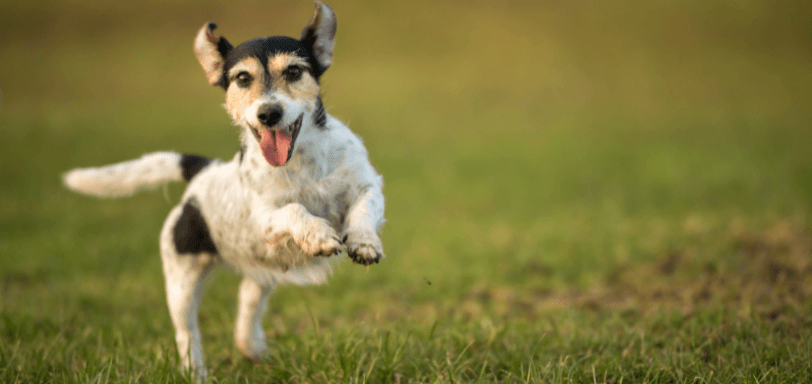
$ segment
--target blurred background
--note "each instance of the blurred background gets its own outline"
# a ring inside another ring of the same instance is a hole
[[[331,0],[339,21],[334,63],[322,78],[324,105],[363,139],[378,171],[384,176],[387,222],[382,237],[388,258],[367,270],[345,262],[326,287],[282,288],[271,303],[270,329],[305,327],[310,315],[325,323],[413,320],[427,325],[439,319],[534,319],[548,310],[633,304],[636,308],[668,306],[689,312],[709,302],[757,311],[808,304],[811,283],[809,217],[812,212],[812,3],[804,1],[483,1],[370,2]],[[157,236],[164,218],[184,190],[182,184],[120,200],[97,200],[69,193],[60,185],[60,175],[70,168],[109,164],[163,149],[229,159],[238,149],[237,133],[223,109],[223,90],[208,85],[191,49],[194,36],[206,21],[218,23],[217,32],[235,44],[262,35],[298,36],[314,11],[310,1],[0,1],[0,181],[0,308],[6,315],[5,328],[34,324],[105,323],[111,313],[135,332],[165,335],[170,326],[165,312]],[[225,324],[233,321],[237,276],[224,272],[209,291],[201,316]],[[645,293],[657,286],[662,295]]]

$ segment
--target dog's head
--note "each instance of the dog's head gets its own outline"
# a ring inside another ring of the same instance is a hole
[[[226,91],[226,108],[234,121],[252,134],[257,141],[266,160],[273,166],[284,166],[292,154],[296,139],[303,126],[325,128],[326,116],[320,97],[319,77],[331,66],[336,28],[336,18],[332,8],[316,0],[316,10],[310,22],[304,29],[300,39],[280,36],[258,38],[244,42],[235,48],[224,38],[213,35],[214,23],[206,23],[195,38],[195,51],[210,84],[222,86]]]

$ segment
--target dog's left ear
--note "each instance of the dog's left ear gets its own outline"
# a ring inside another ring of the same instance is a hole
[[[317,67],[314,69],[316,79],[331,66],[332,61],[334,44],[337,25],[335,14],[331,7],[326,4],[319,1],[315,1],[315,11],[313,16],[308,25],[304,28],[300,41],[305,48],[310,51],[316,61]]]
[[[195,53],[206,74],[208,81],[211,85],[220,85],[225,87],[225,83],[223,82],[225,57],[233,47],[225,38],[214,36],[213,31],[217,26],[213,23],[206,23],[201,29],[196,37],[194,45]]]

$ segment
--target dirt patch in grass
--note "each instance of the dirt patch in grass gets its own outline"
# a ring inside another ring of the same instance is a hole
[[[810,251],[812,247],[812,236],[800,227],[784,220],[761,232],[754,232],[732,229],[725,240],[718,258],[706,258],[697,248],[689,247],[670,253],[658,262],[638,268],[618,272],[614,286],[610,286],[607,292],[587,301],[593,305],[611,305],[631,300],[643,309],[665,306],[679,307],[685,312],[691,312],[698,307],[721,305],[737,309],[742,315],[757,314],[775,318],[791,309],[805,305],[812,294],[812,261]],[[653,282],[648,279],[635,279],[635,275],[660,277]]]
[[[812,293],[812,234],[802,226],[783,220],[761,231],[750,231],[734,226],[720,234],[706,235],[714,237],[668,252],[654,262],[635,266],[619,265],[607,273],[604,283],[588,290],[546,291],[529,291],[514,287],[474,287],[459,307],[465,317],[474,317],[486,311],[506,316],[524,315],[533,318],[546,311],[568,307],[598,311],[628,309],[643,313],[654,310],[667,309],[677,310],[688,315],[699,309],[722,306],[741,316],[758,316],[770,321],[790,316],[809,304]]]

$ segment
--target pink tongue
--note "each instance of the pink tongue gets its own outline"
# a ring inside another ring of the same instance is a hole
[[[291,141],[291,137],[278,131],[264,131],[261,135],[260,147],[266,160],[273,166],[282,166],[286,164]]]

